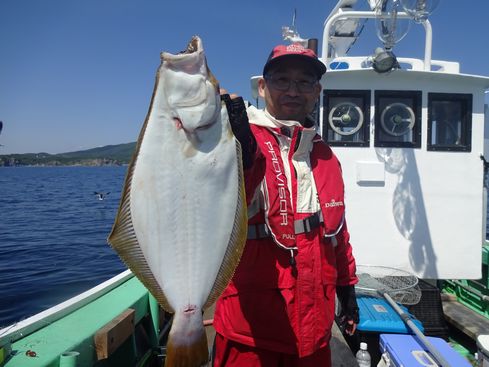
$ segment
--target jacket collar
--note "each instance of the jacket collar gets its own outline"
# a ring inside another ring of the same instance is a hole
[[[294,127],[296,126],[301,127],[303,126],[297,121],[293,120],[281,120],[277,119],[270,114],[266,109],[258,109],[252,105],[247,108],[247,112],[250,122],[256,125],[271,128]],[[312,128],[306,128],[304,129],[316,130],[316,125],[311,119]]]
[[[279,129],[283,127],[292,127],[296,126],[300,127],[302,125],[298,121],[290,120],[280,120],[276,119],[265,109],[258,109],[252,105],[247,108],[247,112],[250,122],[250,123],[261,126],[273,129]]]
[[[303,127],[298,121],[290,120],[280,120],[276,119],[265,109],[258,109],[253,106],[248,106],[247,111],[250,123],[259,126],[265,127],[277,134],[285,135],[282,132],[285,127],[291,130],[298,128],[300,132],[300,138],[295,151],[295,155],[298,156],[309,153],[312,149],[313,143],[322,139],[317,134],[316,126],[309,128]],[[288,134],[286,135],[292,136],[292,134]]]

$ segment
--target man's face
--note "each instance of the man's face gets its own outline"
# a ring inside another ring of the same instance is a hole
[[[269,71],[265,79],[260,79],[258,88],[259,94],[265,101],[268,112],[277,119],[282,120],[295,120],[302,124],[306,121],[306,116],[311,113],[319,96],[321,89],[321,85],[317,80],[317,76],[311,71],[306,62],[294,59],[288,59],[280,62]]]

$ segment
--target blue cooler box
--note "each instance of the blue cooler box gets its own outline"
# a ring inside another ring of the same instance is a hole
[[[434,358],[417,340],[414,336],[410,335],[392,334],[380,334],[380,346],[382,353],[387,353],[392,366],[397,367],[439,367]],[[470,363],[453,349],[446,341],[441,338],[431,337],[426,337],[433,346],[446,360],[451,366],[458,367],[471,367]]]
[[[391,306],[385,299],[368,296],[358,296],[357,301],[359,309],[359,313],[360,321],[357,327],[358,330],[364,332],[389,333],[408,334],[412,334],[412,333],[396,311]],[[422,332],[424,331],[422,323],[420,321],[413,318],[412,321],[420,330]],[[409,311],[403,306],[399,306],[403,311],[410,315]]]

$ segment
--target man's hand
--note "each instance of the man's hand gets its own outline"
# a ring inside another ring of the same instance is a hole
[[[354,286],[337,286],[336,291],[341,307],[341,311],[339,317],[339,325],[342,330],[348,335],[352,335],[355,333],[357,324],[359,323],[359,309],[356,301],[356,297],[355,290]]]
[[[234,99],[238,98],[238,95],[233,93],[231,94],[228,93],[226,89],[220,88],[220,95],[226,95],[224,94],[230,95],[228,96],[232,99]]]
[[[242,160],[244,169],[249,169],[252,165],[255,152],[257,147],[256,142],[250,128],[245,104],[243,99],[235,94],[230,94],[222,93],[227,91],[221,88],[221,100],[225,101],[231,127],[234,134],[241,146]]]

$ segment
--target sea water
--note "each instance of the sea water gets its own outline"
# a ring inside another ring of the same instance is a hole
[[[21,320],[76,295],[125,270],[125,266],[106,242],[116,215],[125,174],[127,167],[115,166],[105,167],[12,167],[0,168],[0,328]],[[94,192],[111,192],[101,201]]]
[[[114,251],[107,244],[106,239],[111,229],[116,213],[127,167],[109,166],[105,167],[12,167],[0,168],[0,328],[21,320],[78,294],[121,272],[126,269]],[[95,192],[111,192],[103,200],[99,200]]]

